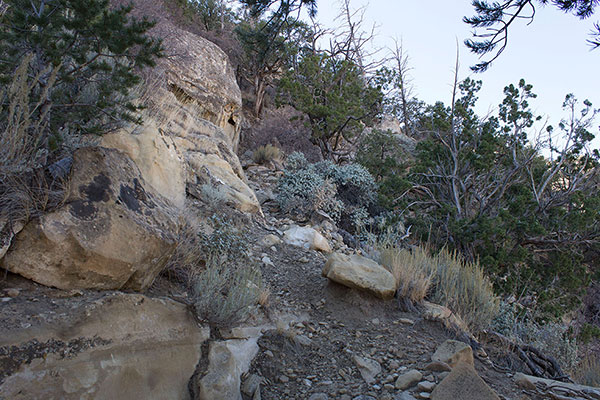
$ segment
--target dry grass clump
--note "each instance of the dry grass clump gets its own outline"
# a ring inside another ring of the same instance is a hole
[[[488,327],[498,310],[499,300],[494,294],[491,282],[485,275],[478,262],[470,262],[465,260],[457,253],[442,249],[435,257],[435,263],[428,264],[434,277],[431,300],[447,307],[460,316],[464,322],[476,332],[480,331]]]
[[[421,302],[426,296],[432,284],[433,276],[431,272],[432,268],[425,267],[425,264],[432,262],[433,260],[425,250],[421,248],[417,248],[413,251],[401,250],[395,247],[386,247],[380,250],[380,261],[383,266],[390,271],[395,278],[398,296],[405,301],[415,304]],[[410,304],[406,304],[408,309]]]
[[[47,158],[46,137],[50,107],[45,101],[56,80],[58,67],[46,69],[33,76],[28,76],[28,70],[34,56],[28,54],[23,59],[13,75],[12,81],[0,90],[0,231],[0,241],[5,231],[12,231],[13,226],[20,223],[24,224],[30,219],[59,206],[64,202],[68,184],[67,171],[54,177],[47,173],[43,168]],[[33,101],[34,94],[38,101]]]
[[[573,377],[576,382],[582,385],[590,386],[595,387],[600,387],[600,356],[596,354],[591,354],[584,357],[577,367],[574,373]]]
[[[265,164],[272,161],[280,160],[282,155],[281,151],[278,147],[268,144],[267,145],[259,147],[253,151],[252,156],[253,161],[258,164]]]
[[[455,313],[475,332],[480,331],[488,326],[498,310],[498,298],[494,295],[491,283],[485,275],[478,263],[466,261],[456,253],[443,249],[437,255],[430,255],[426,248],[418,247],[411,250],[388,246],[379,247],[380,255],[379,260],[395,277],[398,290],[398,295],[404,307],[410,309],[425,298],[449,308]]]

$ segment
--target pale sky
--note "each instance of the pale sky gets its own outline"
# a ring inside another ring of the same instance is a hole
[[[555,126],[563,115],[561,106],[567,93],[573,93],[580,100],[589,99],[596,108],[600,108],[600,48],[593,51],[587,41],[594,22],[600,20],[600,13],[590,19],[581,21],[577,17],[559,12],[552,6],[538,7],[536,16],[532,24],[528,26],[520,20],[509,30],[509,44],[504,52],[485,73],[474,74],[468,68],[479,60],[464,46],[463,41],[471,36],[471,28],[461,20],[464,15],[473,16],[473,9],[469,0],[432,0],[426,1],[404,0],[352,0],[351,4],[355,9],[366,4],[365,28],[369,28],[375,22],[379,26],[376,44],[380,47],[393,46],[393,38],[401,39],[410,59],[411,74],[416,96],[429,104],[442,99],[447,105],[450,99],[457,40],[459,44],[460,60],[459,78],[471,77],[483,81],[483,87],[479,94],[478,112],[483,115],[492,107],[497,107],[504,97],[503,88],[510,83],[517,83],[521,77],[534,86],[533,91],[538,97],[529,103],[538,114],[549,116],[549,122]],[[319,0],[317,20],[326,26],[332,27],[337,24],[332,21],[339,12],[339,1]],[[593,146],[600,147],[598,119],[592,132],[597,136]]]

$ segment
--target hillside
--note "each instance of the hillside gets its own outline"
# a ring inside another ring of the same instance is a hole
[[[586,152],[596,111],[586,102],[581,118],[571,120],[573,137],[559,157],[551,160],[529,144],[522,130],[534,119],[525,100],[534,94],[524,81],[506,88],[505,109],[492,119],[479,118],[472,109],[481,84],[468,78],[454,85],[461,94],[452,107],[405,98],[399,69],[368,72],[352,45],[335,52],[308,46],[316,33],[302,21],[289,17],[312,1],[281,2],[283,8],[228,8],[224,2],[134,1],[129,9],[123,1],[56,2],[40,10],[21,0],[9,0],[0,18],[0,51],[12,64],[0,62],[0,304],[0,399],[385,400],[600,399],[598,357],[600,322],[597,303],[598,165],[595,156]],[[573,111],[579,106],[575,97],[566,98]]]

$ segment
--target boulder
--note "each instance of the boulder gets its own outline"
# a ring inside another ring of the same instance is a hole
[[[458,363],[445,379],[436,386],[431,395],[431,400],[501,400],[494,392],[477,373],[472,365],[465,363]]]
[[[310,227],[302,227],[294,225],[284,232],[283,242],[307,249],[317,250],[322,252],[329,253],[332,251],[331,247],[326,239],[316,230]]]
[[[396,389],[405,390],[415,385],[420,382],[423,376],[421,372],[417,370],[412,369],[399,376],[396,381],[395,384]]]
[[[239,141],[242,122],[242,107],[241,92],[237,84],[234,71],[226,54],[215,44],[197,35],[174,26],[170,21],[160,19],[155,30],[164,38],[163,45],[170,55],[159,60],[158,65],[153,71],[150,80],[156,80],[154,88],[145,100],[149,109],[147,120],[155,124],[161,133],[173,140],[176,150],[186,167],[185,181],[187,194],[210,205],[221,201],[244,212],[260,213],[260,205],[254,192],[248,187],[245,175],[236,153]],[[169,31],[168,35],[161,34],[161,31]],[[141,9],[148,6],[144,3]]]
[[[470,346],[460,341],[448,339],[437,348],[435,352],[431,357],[433,362],[439,362],[444,363],[450,366],[450,368],[454,368],[458,363],[465,363],[470,365],[474,365],[473,353]]]
[[[258,352],[257,338],[241,340],[232,340],[211,343],[209,351],[209,362],[208,371],[204,377],[198,381],[198,394],[197,398],[200,400],[242,400],[240,389],[241,381],[241,375],[248,372],[251,363]]]
[[[15,238],[10,249],[2,260],[2,265],[7,269],[42,284],[63,289],[124,289],[145,290],[160,272],[174,249],[176,242],[174,236],[176,211],[166,200],[147,185],[136,166],[129,157],[117,150],[98,147],[80,148],[74,155],[73,171],[69,193],[65,205],[56,211],[29,222]]]
[[[102,146],[120,150],[129,156],[138,167],[143,178],[155,191],[171,201],[175,205],[181,208],[185,206],[186,190],[186,168],[183,160],[177,150],[173,139],[159,130],[154,121],[150,120],[142,126],[131,129],[123,129],[117,132],[104,135],[101,140]]]
[[[322,276],[342,285],[352,288],[366,291],[382,299],[390,299],[394,297],[395,291],[395,279],[392,274],[373,260],[357,255],[350,256],[338,253],[334,253],[328,259],[322,271]]]
[[[375,381],[375,377],[381,373],[382,369],[381,365],[377,361],[355,355],[353,359],[358,368],[361,375],[366,383],[370,384]]]
[[[2,322],[0,326],[0,399],[36,399],[189,399],[188,383],[201,356],[201,344],[209,338],[209,329],[199,327],[184,305],[168,299],[151,298],[142,295],[110,292],[63,299],[45,299],[36,294],[40,303],[51,300],[56,314],[34,312],[30,306],[6,305],[7,311],[2,315],[18,315],[21,321],[31,321],[27,325]]]

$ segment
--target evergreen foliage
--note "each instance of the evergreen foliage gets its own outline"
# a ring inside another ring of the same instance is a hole
[[[561,11],[573,14],[581,19],[589,18],[593,14],[599,4],[598,0],[510,0],[489,2],[484,0],[473,0],[472,2],[476,15],[472,17],[464,17],[463,21],[474,28],[483,28],[485,33],[474,33],[475,39],[465,39],[465,44],[472,52],[481,56],[496,51],[495,56],[470,68],[474,71],[482,72],[488,69],[491,64],[504,50],[508,43],[508,30],[513,23],[520,19],[532,21],[536,11],[536,3],[543,5],[551,4]],[[595,30],[588,41],[594,48],[600,47],[600,25],[594,24]]]
[[[156,57],[161,55],[161,42],[146,35],[154,23],[146,19],[134,20],[128,16],[132,6],[109,8],[109,0],[5,0],[7,8],[0,20],[0,82],[4,85],[11,81],[13,73],[24,58],[31,57],[28,69],[29,75],[40,77],[30,89],[29,97],[31,104],[38,105],[32,119],[47,118],[45,131],[34,133],[42,136],[42,141],[56,144],[62,135],[85,133],[102,133],[114,128],[124,121],[140,122],[137,112],[141,107],[130,101],[131,89],[141,81],[136,72],[141,68],[154,65]]]
[[[383,97],[380,86],[367,79],[358,65],[342,57],[331,56],[324,52],[310,52],[302,57],[294,68],[289,70],[280,82],[281,97],[279,101],[284,101],[307,115],[312,133],[312,140],[321,150],[324,159],[334,158],[339,159],[348,155],[343,146],[348,142],[352,143],[365,127],[373,124],[376,116],[380,113]]]
[[[313,33],[306,24],[296,19],[287,17],[279,24],[274,25],[272,19],[248,19],[238,24],[235,31],[244,51],[245,58],[241,68],[242,75],[253,87],[255,96],[254,110],[256,117],[260,116],[263,108],[266,91],[283,69],[288,68],[294,58],[307,43]],[[276,14],[273,18],[279,18]]]
[[[466,79],[460,86],[462,96],[450,107],[437,103],[427,108],[420,123],[431,135],[417,146],[417,160],[407,176],[413,187],[399,205],[406,207],[409,223],[413,224],[421,239],[437,247],[449,246],[460,251],[471,259],[479,259],[482,265],[493,278],[497,288],[506,293],[530,294],[540,301],[547,315],[559,315],[576,304],[580,288],[588,285],[592,276],[600,271],[595,255],[600,249],[600,195],[598,189],[598,152],[591,152],[588,145],[594,136],[588,131],[595,112],[587,100],[579,116],[575,112],[579,106],[572,94],[566,97],[564,106],[571,118],[560,123],[563,138],[549,142],[550,159],[542,157],[540,143],[530,143],[528,137],[535,118],[527,101],[534,97],[531,86],[523,81],[505,88],[505,98],[496,117],[481,119],[473,110],[481,83]]]

